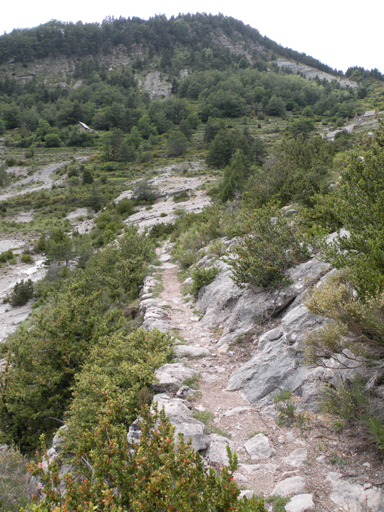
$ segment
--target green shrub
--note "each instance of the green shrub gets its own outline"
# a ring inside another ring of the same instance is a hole
[[[74,386],[73,397],[66,422],[69,428],[70,435],[73,440],[86,429],[93,430],[97,425],[98,417],[107,413],[109,402],[117,402],[121,407],[116,408],[114,416],[109,419],[115,424],[125,425],[127,429],[138,413],[138,393],[145,387],[151,386],[153,382],[155,369],[170,361],[171,355],[171,336],[156,330],[147,331],[143,329],[138,329],[128,336],[117,334],[98,342],[90,353],[86,363],[76,378],[76,382]]]
[[[89,510],[90,507],[114,511],[129,510],[133,512],[168,512],[175,509],[184,512],[219,512],[231,510],[235,512],[265,512],[264,501],[257,497],[241,500],[237,499],[240,491],[233,480],[233,474],[238,466],[237,457],[228,450],[229,464],[218,473],[211,469],[205,470],[203,458],[179,434],[175,451],[174,428],[162,411],[153,415],[149,414],[149,408],[141,412],[141,437],[139,443],[131,445],[127,440],[126,429],[120,425],[116,425],[108,419],[114,416],[119,404],[111,403],[106,416],[99,419],[99,423],[95,431],[84,431],[79,437],[73,460],[75,469],[65,480],[66,492],[62,494],[57,490],[60,482],[57,463],[51,464],[46,474],[40,464],[33,464],[31,468],[33,474],[43,482],[43,500],[37,507],[33,508],[34,512],[74,512],[80,510]]]
[[[27,301],[33,298],[34,290],[33,282],[29,278],[27,281],[21,280],[20,282],[16,283],[14,287],[12,292],[11,292],[9,301],[13,307],[17,307],[25,305]]]
[[[116,204],[116,210],[119,214],[123,216],[124,215],[128,216],[128,215],[132,214],[134,206],[133,201],[129,199],[125,198],[120,201]]]
[[[339,220],[345,229],[349,231],[349,236],[336,238],[330,246],[324,243],[323,247],[326,258],[338,269],[347,268],[353,286],[362,300],[384,290],[384,219],[383,212],[384,190],[384,153],[383,149],[384,135],[383,127],[373,140],[365,145],[358,148],[350,154],[349,161],[342,169],[340,182],[335,192],[336,200],[335,210]]]
[[[29,262],[33,261],[31,254],[25,253],[21,256],[21,261],[24,263],[31,263]]]
[[[169,236],[171,234],[175,231],[175,223],[171,222],[164,223],[163,221],[152,226],[149,232],[149,236],[156,239]]]
[[[338,379],[337,384],[332,386],[328,385],[323,388],[322,405],[323,412],[329,413],[358,428],[360,432],[368,433],[369,437],[374,441],[380,450],[384,450],[384,429],[383,402],[382,398],[374,389],[368,390],[366,386],[366,379],[363,379],[360,375],[356,375],[353,379],[349,380]]]
[[[216,276],[220,271],[220,269],[216,267],[212,267],[208,269],[195,267],[192,271],[192,276],[193,282],[191,291],[196,299],[200,288],[212,282]]]
[[[12,250],[13,249],[8,249],[8,250],[1,253],[0,254],[0,263],[5,263],[10,260],[14,259],[15,256]]]
[[[24,507],[28,505],[32,499],[33,486],[31,485],[30,476],[26,471],[27,458],[22,455],[16,448],[0,448],[0,510],[10,512],[16,512],[20,510],[20,507]]]
[[[157,188],[146,180],[141,180],[135,187],[133,191],[134,196],[135,200],[139,203],[150,203],[150,204],[154,203],[159,193]]]
[[[55,299],[33,317],[33,329],[29,330],[22,328],[6,341],[5,348],[8,352],[6,369],[0,374],[0,442],[17,443],[24,452],[35,450],[41,433],[51,434],[62,420],[72,397],[72,388],[75,376],[80,372],[94,346],[105,337],[118,333],[130,332],[132,325],[122,314],[122,306],[137,296],[147,268],[147,264],[154,256],[154,248],[150,239],[138,234],[134,227],[128,227],[126,233],[114,244],[97,253],[87,261],[85,268],[75,271],[61,291],[55,293]]]
[[[309,332],[305,340],[306,350],[306,359],[308,364],[313,365],[321,364],[321,357],[332,357],[336,359],[348,349],[353,353],[355,358],[360,355],[374,355],[384,357],[384,292],[378,293],[363,301],[356,295],[349,277],[349,270],[343,270],[329,276],[322,282],[320,287],[314,287],[304,302],[311,313],[324,316],[330,319],[322,328]]]
[[[237,257],[228,260],[233,270],[233,279],[240,286],[250,285],[256,287],[273,288],[287,283],[286,272],[289,268],[302,262],[309,258],[309,253],[305,245],[300,242],[299,235],[299,228],[297,221],[289,220],[278,208],[271,206],[267,206],[250,212],[245,212],[243,216],[243,227],[245,234],[241,241],[234,247],[233,252]]]

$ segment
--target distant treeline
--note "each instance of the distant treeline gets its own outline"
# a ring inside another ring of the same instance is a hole
[[[372,69],[369,71],[362,67],[355,66],[353,67],[349,67],[344,75],[353,79],[363,78],[362,79],[372,78],[377,80],[384,81],[384,75],[376,68]]]
[[[102,53],[109,54],[116,45],[123,45],[129,50],[136,44],[143,44],[149,48],[149,53],[160,53],[171,50],[180,44],[195,49],[212,47],[215,29],[221,29],[229,36],[234,32],[240,33],[243,37],[261,45],[268,50],[286,58],[291,58],[325,72],[335,75],[344,75],[340,72],[305,54],[281,46],[267,37],[261,35],[259,31],[231,17],[226,17],[221,14],[217,15],[197,14],[181,15],[167,19],[164,15],[153,17],[146,21],[136,17],[130,18],[107,18],[101,23],[66,23],[54,20],[32,29],[15,29],[10,33],[0,37],[0,63],[6,63],[13,59],[18,62],[26,63],[39,58],[64,56],[71,57],[82,57]]]

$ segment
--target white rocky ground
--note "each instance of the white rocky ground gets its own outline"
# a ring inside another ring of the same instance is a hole
[[[266,496],[277,494],[293,498],[286,507],[287,512],[322,511],[380,512],[384,510],[384,496],[381,490],[384,475],[381,459],[375,451],[362,451],[353,437],[335,432],[328,417],[319,413],[317,401],[319,382],[333,381],[336,372],[322,368],[310,370],[302,364],[304,332],[320,325],[324,319],[310,314],[302,303],[305,290],[320,279],[328,270],[328,266],[314,258],[292,270],[291,277],[295,282],[277,296],[241,290],[230,280],[228,268],[221,262],[216,262],[222,269],[212,283],[200,290],[197,304],[182,295],[177,266],[171,261],[170,246],[166,245],[158,251],[161,265],[156,271],[158,275],[147,277],[143,287],[140,308],[144,316],[144,327],[173,332],[185,344],[175,346],[176,361],[161,368],[156,372],[155,399],[169,416],[177,431],[184,434],[214,468],[226,463],[226,445],[238,453],[240,465],[235,477],[242,489]],[[272,396],[280,388],[294,390],[297,410],[302,412],[303,423],[300,427],[295,421],[291,426],[278,426],[278,413]],[[193,413],[209,411],[214,415],[213,424],[219,431],[208,435],[204,425],[193,418]],[[196,373],[201,377],[198,395],[182,383]],[[263,330],[257,328],[257,317],[270,314],[273,308],[273,315]],[[152,294],[160,274],[164,288],[156,299]],[[208,266],[214,262],[205,257],[197,264]],[[340,465],[330,464],[336,456]],[[350,375],[354,370],[345,370],[343,375]],[[137,438],[138,434],[136,424],[133,429]]]

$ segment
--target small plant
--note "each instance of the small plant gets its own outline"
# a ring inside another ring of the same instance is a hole
[[[32,259],[33,260],[31,255],[27,253],[24,253],[21,257],[21,261],[24,263],[31,263]]]
[[[227,249],[225,244],[220,239],[216,239],[218,240],[214,240],[209,246],[208,249],[209,253],[215,256],[220,257],[224,255]]]
[[[195,267],[192,271],[192,276],[193,282],[191,290],[195,298],[197,298],[200,288],[212,282],[216,276],[221,270],[216,267],[212,267],[209,269]]]
[[[25,305],[27,301],[33,298],[34,290],[33,282],[29,279],[26,281],[22,280],[14,286],[13,290],[9,298],[9,301],[13,307],[17,307]]]
[[[195,390],[197,390],[199,387],[199,381],[201,378],[202,377],[198,374],[193,375],[195,376],[186,379],[183,384]]]
[[[274,401],[278,410],[278,424],[281,426],[289,426],[293,423],[295,418],[296,404],[292,400],[292,390],[281,390],[274,395]]]
[[[271,503],[272,505],[272,512],[285,512],[285,506],[288,502],[289,504],[290,498],[288,497],[275,496],[271,496],[266,499],[266,503]]]
[[[0,254],[0,263],[6,263],[6,262],[11,260],[14,259],[15,256],[12,250],[10,249],[1,253]]]
[[[349,464],[349,461],[343,457],[339,456],[336,452],[331,452],[329,459],[329,463],[332,465],[344,466]]]
[[[189,191],[183,191],[178,193],[173,196],[173,201],[177,203],[187,201],[189,200],[190,196],[188,192]]]

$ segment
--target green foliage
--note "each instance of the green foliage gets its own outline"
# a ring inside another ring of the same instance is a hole
[[[180,131],[172,131],[169,135],[167,141],[167,148],[170,155],[175,156],[179,156],[183,155],[186,151],[188,147],[188,141],[184,134]]]
[[[68,511],[89,510],[89,506],[116,511],[120,510],[143,511],[151,512],[155,510],[166,512],[170,510],[212,512],[223,512],[229,510],[236,512],[265,512],[264,502],[256,497],[239,501],[237,498],[240,492],[233,480],[233,474],[237,467],[237,457],[228,451],[229,465],[222,468],[220,473],[212,470],[205,471],[203,460],[180,435],[174,440],[174,428],[162,412],[151,415],[148,408],[141,412],[141,438],[137,444],[131,445],[127,440],[126,429],[120,425],[116,425],[108,419],[115,416],[115,409],[119,407],[119,403],[111,403],[106,418],[100,418],[98,425],[94,432],[86,431],[80,434],[73,460],[75,471],[68,475],[65,482],[66,492],[61,495],[57,489],[60,482],[57,463],[51,464],[46,474],[38,463],[31,466],[32,473],[40,478],[43,483],[44,498],[38,506],[33,508],[34,512],[53,511],[59,512]]]
[[[356,426],[373,440],[380,450],[384,450],[384,432],[383,401],[381,396],[373,389],[367,389],[366,382],[359,374],[352,379],[343,380],[339,378],[337,384],[333,386],[324,386],[323,391],[322,408],[325,412],[330,413],[348,423]]]
[[[237,257],[228,260],[233,272],[233,279],[240,286],[249,285],[257,287],[272,288],[283,285],[287,282],[286,271],[309,257],[308,251],[305,245],[300,242],[298,222],[287,219],[282,212],[275,207],[269,206],[249,212],[243,213],[243,229],[246,234],[236,246],[233,251]]]
[[[76,377],[74,386],[73,397],[66,420],[72,442],[86,429],[91,430],[97,427],[98,418],[107,414],[109,407],[108,403],[114,402],[120,405],[114,412],[114,416],[108,419],[115,424],[129,426],[135,418],[138,412],[138,400],[139,392],[145,387],[151,386],[155,369],[170,361],[172,337],[155,329],[148,332],[143,329],[138,329],[127,337],[119,333],[103,339],[92,349],[81,371]]]
[[[43,432],[52,433],[62,419],[71,399],[74,379],[86,361],[93,347],[108,335],[132,329],[116,304],[123,305],[138,296],[138,287],[145,275],[147,264],[155,255],[151,240],[137,234],[136,228],[130,227],[124,236],[89,259],[84,268],[76,271],[58,296],[33,318],[33,328],[29,331],[22,328],[5,343],[8,350],[7,365],[0,378],[0,429],[3,440],[8,443],[17,442],[24,452],[35,449],[39,435]]]
[[[151,204],[155,202],[158,194],[158,189],[151,183],[148,180],[144,179],[137,184],[133,190],[134,198],[137,203],[147,203]]]
[[[91,170],[85,169],[83,172],[82,181],[83,185],[90,184],[92,184],[94,180],[92,175],[90,171]]]
[[[319,288],[314,288],[304,302],[311,313],[324,316],[332,320],[319,329],[308,333],[306,340],[306,353],[307,363],[311,365],[318,365],[322,357],[332,357],[336,358],[347,349],[351,350],[355,356],[374,354],[381,357],[384,353],[384,291],[368,297],[363,301],[356,294],[353,288],[353,284],[350,279],[348,269],[328,276]]]
[[[45,136],[45,146],[50,148],[59,147],[60,147],[61,143],[60,137],[56,134],[52,133],[50,133]]]
[[[382,213],[382,206],[384,198],[384,154],[383,147],[384,134],[382,129],[373,141],[369,142],[351,153],[349,162],[341,171],[341,177],[340,184],[335,193],[337,201],[335,207],[337,215],[341,223],[349,232],[349,236],[336,238],[331,246],[327,248],[324,243],[324,252],[329,261],[337,268],[348,268],[351,281],[362,300],[384,290],[384,221]]]
[[[208,269],[195,266],[192,271],[191,275],[192,275],[193,282],[191,290],[195,298],[197,298],[200,288],[209,284],[213,281],[216,276],[220,271],[220,269],[216,267],[212,267]]]
[[[206,159],[206,163],[211,166],[217,168],[224,167],[229,164],[236,151],[240,150],[243,152],[244,156],[250,164],[261,164],[266,153],[265,147],[261,139],[259,138],[252,137],[246,129],[242,131],[235,129],[233,130],[223,129],[218,132],[210,143]]]
[[[9,297],[9,301],[13,307],[19,307],[25,305],[28,301],[33,298],[34,293],[34,289],[33,282],[29,278],[26,282],[22,279],[20,282],[16,283]]]
[[[334,149],[330,143],[317,136],[306,139],[301,135],[294,139],[283,139],[281,143],[277,145],[271,165],[260,174],[254,176],[247,187],[249,191],[244,195],[245,204],[250,207],[257,207],[271,200],[278,200],[284,205],[292,201],[298,201],[304,205],[312,206],[311,198],[314,194],[327,191],[327,180],[333,164]]]
[[[8,447],[8,448],[3,447],[0,451],[0,510],[10,512],[16,512],[20,510],[20,507],[24,507],[28,505],[32,499],[32,494],[33,488],[30,481],[30,477],[26,469],[27,459],[15,448]]]
[[[26,264],[31,263],[32,260],[33,262],[33,259],[31,255],[32,254],[26,253],[24,253],[21,257],[21,262],[26,263]]]
[[[15,256],[12,250],[13,249],[8,249],[8,250],[1,253],[0,254],[0,263],[5,263],[10,260],[14,259]]]
[[[116,205],[116,211],[122,216],[128,216],[133,213],[133,210],[134,206],[133,201],[126,198],[119,201]]]
[[[272,95],[268,102],[266,106],[266,110],[268,115],[277,116],[283,117],[284,116],[286,112],[285,110],[285,106],[284,102],[281,97],[277,97],[276,95]]]
[[[272,512],[285,512],[285,506],[288,502],[289,504],[290,498],[288,497],[275,496],[271,496],[266,499],[266,503],[270,504],[271,502],[272,506]]]

